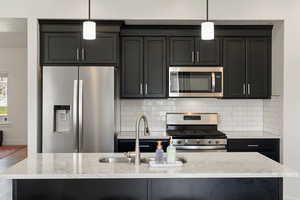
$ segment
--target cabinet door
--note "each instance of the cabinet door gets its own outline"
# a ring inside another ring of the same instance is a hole
[[[247,93],[250,98],[267,98],[271,96],[271,49],[271,42],[269,38],[249,38],[246,43],[247,49],[247,64],[246,62],[247,70]]]
[[[122,75],[121,88],[121,97],[126,98],[134,98],[143,97],[143,38],[141,37],[126,37],[122,38],[122,66],[121,71]]]
[[[115,64],[117,63],[118,41],[118,36],[117,34],[113,34],[97,33],[97,35],[96,40],[84,40],[83,44],[83,49],[81,49],[82,61],[83,62],[87,64]]]
[[[41,64],[45,65],[46,64],[71,64],[78,63],[80,58],[79,54],[79,50],[81,45],[81,35],[78,33],[42,33],[41,38]]]
[[[145,37],[144,40],[144,91],[145,97],[166,97],[166,69],[167,71],[166,62],[166,39],[163,37]]]
[[[194,38],[192,37],[171,37],[170,40],[170,65],[178,65],[176,66],[183,65],[194,65],[195,63],[195,45]]]
[[[246,48],[244,39],[236,38],[227,38],[225,39],[224,40],[223,51],[224,81],[224,97],[227,98],[237,98],[246,97],[246,64],[245,52]]]
[[[203,65],[208,65],[217,66],[221,64],[220,53],[220,44],[221,44],[219,39],[211,40],[201,40],[201,38],[196,38],[196,64]]]

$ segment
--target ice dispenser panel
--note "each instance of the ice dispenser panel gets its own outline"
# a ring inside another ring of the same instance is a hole
[[[71,119],[71,106],[69,105],[54,105],[54,132],[57,133],[63,133],[71,131],[72,122]]]

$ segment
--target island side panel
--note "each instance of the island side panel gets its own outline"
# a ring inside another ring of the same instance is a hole
[[[138,200],[147,199],[147,188],[148,184],[147,180],[143,179],[74,179],[36,179],[22,180],[13,180],[13,200],[84,200],[82,199],[91,200]]]
[[[151,200],[180,200],[200,200],[198,199],[205,200],[283,200],[282,189],[283,187],[282,182],[282,178],[210,178],[206,179],[152,179],[150,184],[151,186]]]
[[[282,191],[282,178],[208,178],[204,179],[65,179],[49,180],[45,179],[17,180],[13,180],[13,200],[70,200],[68,199],[77,200],[87,199],[92,200],[144,200],[194,200],[254,200],[283,200]]]

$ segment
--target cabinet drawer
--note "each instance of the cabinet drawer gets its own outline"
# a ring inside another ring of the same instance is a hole
[[[135,151],[135,140],[133,139],[118,139],[118,152],[122,152]],[[157,141],[160,141],[158,140],[154,140],[142,139],[144,140],[140,140],[140,151],[143,152],[155,152],[157,145]],[[167,140],[161,140],[162,142],[163,148],[165,152],[168,145],[170,141]]]
[[[269,150],[275,150],[279,141],[278,139],[229,139],[228,142],[228,149],[231,150],[250,151]]]

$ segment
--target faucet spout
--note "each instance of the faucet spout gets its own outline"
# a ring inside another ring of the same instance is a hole
[[[140,124],[143,119],[144,123],[144,135],[146,136],[150,135],[150,131],[149,130],[147,117],[143,114],[139,116],[138,117],[136,123],[136,133],[135,138],[136,136],[135,141],[136,139],[135,144],[135,165],[140,165],[141,161],[140,163],[141,158],[140,153],[140,146],[139,142],[140,132],[139,134],[140,128]]]

